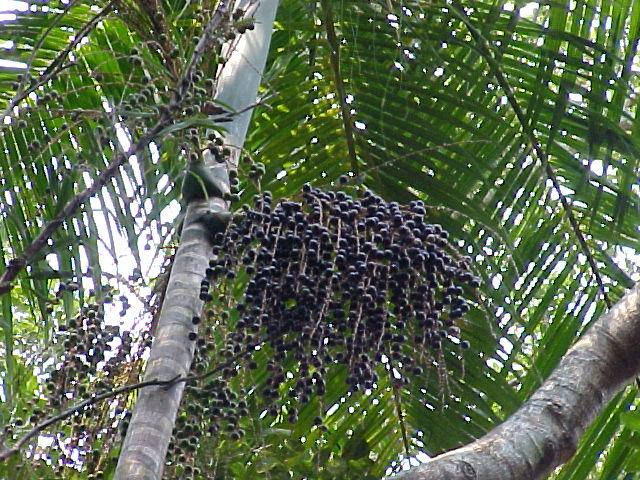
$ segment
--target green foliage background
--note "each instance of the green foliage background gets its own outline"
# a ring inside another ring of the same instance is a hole
[[[328,188],[343,173],[391,201],[424,200],[434,223],[441,223],[475,261],[476,270],[485,282],[462,330],[472,344],[463,364],[451,361],[450,388],[443,396],[436,373],[395,393],[384,381],[370,396],[346,396],[340,370],[332,372],[325,404],[340,405],[327,419],[327,434],[312,426],[318,407],[313,401],[296,424],[269,424],[255,416],[244,440],[202,449],[199,455],[210,460],[220,478],[379,478],[421,452],[431,455],[468,443],[514,412],[542,382],[589,323],[606,309],[605,295],[612,303],[640,277],[638,264],[640,212],[640,123],[637,118],[640,23],[640,3],[632,0],[563,0],[544,2],[379,0],[281,1],[262,91],[269,99],[255,110],[245,152],[267,165],[262,187],[281,197],[296,193],[306,181]],[[0,127],[0,270],[29,243],[66,202],[92,182],[119,149],[118,130],[136,138],[158,105],[166,101],[174,71],[157,53],[146,1],[33,3],[34,10],[0,21],[1,58],[26,63],[32,75],[43,79],[39,102],[29,97],[14,110],[12,100],[28,84],[15,85],[24,69],[0,66],[0,112],[20,114]],[[90,292],[65,293],[57,305],[47,302],[60,279],[71,280],[84,275],[97,285],[116,274],[100,252],[118,252],[117,237],[125,237],[133,263],[142,268],[140,238],[150,234],[155,246],[171,245],[171,224],[160,213],[175,199],[184,160],[176,154],[180,132],[166,132],[151,149],[140,153],[60,230],[21,277],[11,294],[0,297],[2,340],[2,424],[19,415],[37,385],[32,358],[50,349],[55,326],[78,310]],[[577,455],[554,475],[558,479],[619,478],[640,472],[640,420],[635,411],[637,387],[629,387],[609,404],[583,438]],[[203,27],[199,9],[206,13],[216,3],[163,0],[168,41],[174,47],[176,72],[193,49],[191,39]],[[25,466],[21,478],[54,478],[49,466]],[[138,99],[147,75],[157,94]],[[1,477],[16,475],[14,460],[0,466]],[[204,65],[206,76],[215,76],[215,58]],[[87,478],[68,469],[65,478]],[[67,48],[80,31],[84,40]],[[61,72],[46,78],[57,65],[65,65]],[[402,440],[403,427],[408,434],[408,452]]]

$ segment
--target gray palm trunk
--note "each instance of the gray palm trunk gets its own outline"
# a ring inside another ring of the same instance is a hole
[[[188,374],[194,353],[194,344],[187,336],[196,329],[191,319],[201,314],[203,303],[199,298],[200,283],[211,254],[210,236],[203,224],[196,220],[207,209],[222,212],[228,211],[228,205],[221,197],[191,202],[187,207],[180,245],[175,256],[150,355],[143,380],[166,380]],[[121,451],[114,479],[119,480],[146,480],[161,479],[164,468],[166,453],[183,393],[185,383],[178,383],[170,388],[148,387],[140,391]],[[216,100],[239,112],[255,103],[265,64],[272,32],[273,23],[278,4],[278,0],[239,1],[237,7],[257,7],[254,14],[255,29],[242,35],[219,77]],[[225,143],[232,147],[230,164],[236,164],[245,139],[251,114],[251,108],[233,118],[228,125]],[[213,168],[223,168],[227,191],[229,187],[227,171],[228,165],[222,164]],[[214,158],[205,158],[206,164],[215,165]]]

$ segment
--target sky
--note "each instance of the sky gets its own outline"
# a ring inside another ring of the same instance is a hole
[[[12,0],[0,0],[0,23],[4,20],[10,20],[16,17],[14,14],[9,12],[18,10],[19,11],[26,11],[29,5],[25,2]],[[7,60],[0,59],[0,67],[26,67],[26,64],[22,64]],[[10,44],[0,42],[0,52],[4,49],[11,48],[12,44]]]

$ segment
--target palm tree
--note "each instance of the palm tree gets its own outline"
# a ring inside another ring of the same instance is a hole
[[[176,252],[155,334],[155,341],[145,373],[145,379],[170,379],[188,374],[193,360],[194,344],[187,336],[198,329],[191,321],[202,314],[203,302],[199,297],[197,288],[203,275],[202,265],[208,263],[211,249],[211,230],[224,231],[224,215],[228,213],[228,206],[222,197],[204,196],[189,201],[180,238],[180,246]],[[235,148],[225,163],[219,164],[208,150],[202,163],[221,179],[219,194],[230,192],[228,169],[237,167],[249,122],[252,105],[255,101],[263,70],[278,1],[260,3],[250,17],[257,25],[256,31],[246,35],[233,47],[218,81],[215,98],[234,111],[244,111],[228,124],[223,142]],[[171,438],[184,384],[178,384],[169,389],[161,387],[143,390],[136,402],[136,408],[123,445],[115,478],[129,479],[161,478],[167,449]],[[215,13],[209,23],[213,27],[211,35],[221,23]],[[225,15],[225,4],[221,1],[216,12],[221,17]],[[211,226],[213,218],[219,219],[219,225]],[[203,47],[207,44],[204,34],[200,40]],[[205,182],[208,177],[203,176],[194,180]],[[150,445],[149,438],[156,439]],[[183,183],[183,194],[187,183]]]
[[[640,6],[631,1],[527,2],[321,1],[285,0],[279,6],[259,96],[266,98],[253,112],[243,153],[267,166],[260,186],[279,198],[295,195],[306,181],[330,189],[342,174],[391,201],[424,200],[431,222],[442,224],[473,261],[483,284],[461,330],[472,346],[459,362],[450,349],[445,377],[433,370],[399,389],[383,378],[370,394],[348,394],[341,368],[329,371],[324,405],[316,398],[301,410],[297,422],[260,416],[259,399],[248,390],[243,439],[204,435],[183,457],[174,456],[165,474],[183,479],[199,468],[215,478],[269,477],[274,478],[379,478],[477,439],[516,412],[536,391],[582,334],[638,280],[638,152],[635,97]],[[190,242],[201,259],[205,254],[204,231],[186,217],[182,236],[165,212],[175,204],[189,157],[212,131],[221,136],[239,104],[211,101],[226,32],[248,28],[239,17],[215,25],[221,40],[205,43],[203,29],[217,14],[224,18],[225,2],[136,1],[86,3],[70,1],[1,18],[0,38],[5,66],[0,69],[0,107],[6,116],[0,136],[2,260],[0,264],[4,366],[0,415],[13,425],[2,440],[8,449],[32,430],[32,423],[69,408],[96,390],[107,391],[138,381],[148,339],[121,332],[135,327],[128,305],[139,301],[147,323],[164,299],[152,351],[161,343],[182,251]],[[162,391],[180,401],[180,385],[143,388],[88,405],[84,415],[56,422],[20,444],[31,456],[11,455],[0,467],[1,474],[24,478],[70,475],[73,467],[111,476],[121,447],[115,422],[135,432],[136,418],[127,419],[134,404]],[[614,396],[583,435],[575,455],[553,475],[557,478],[615,478],[637,471],[635,386],[628,386]],[[119,314],[110,301],[121,307],[126,324],[113,344],[114,357],[92,363],[81,355],[79,345],[98,345],[102,316],[112,324]],[[188,385],[178,422],[187,418],[199,385]],[[172,255],[179,238],[180,246],[163,273],[145,269]],[[184,300],[183,317],[189,324],[200,300]],[[174,347],[192,351],[183,323]],[[196,76],[189,75],[189,64],[208,45]],[[53,371],[85,364],[90,373],[84,381],[70,370]],[[260,362],[253,379],[259,391],[267,358]],[[242,198],[250,198],[259,186],[243,183]],[[174,375],[183,375],[190,362],[188,351]],[[169,414],[161,426],[167,434],[174,426]],[[225,325],[221,325],[211,341],[220,341]],[[313,425],[320,410],[325,428]],[[55,468],[38,458],[50,454]],[[109,282],[120,291],[99,288]]]

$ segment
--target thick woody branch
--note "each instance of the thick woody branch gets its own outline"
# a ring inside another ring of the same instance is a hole
[[[518,411],[502,424],[480,439],[466,446],[436,457],[429,462],[402,475],[402,480],[519,480],[544,478],[556,467],[571,458],[584,431],[611,397],[627,385],[640,372],[640,284],[636,284],[611,310],[596,321],[568,352],[555,370],[536,393]]]

